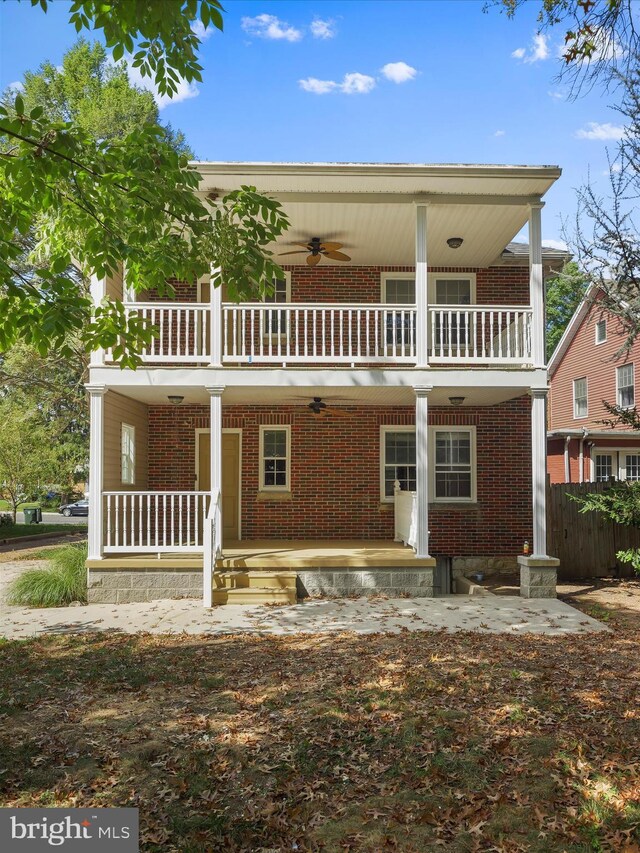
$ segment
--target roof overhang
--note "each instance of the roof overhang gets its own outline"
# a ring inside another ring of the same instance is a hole
[[[537,204],[562,172],[557,166],[497,166],[473,165],[304,163],[195,163],[201,176],[200,191],[204,195],[212,192],[221,195],[242,185],[250,185],[281,202],[291,222],[291,228],[272,250],[277,254],[291,247],[292,242],[305,242],[314,236],[342,242],[354,265],[412,265],[415,259],[415,207],[419,204],[428,204],[428,257],[430,266],[483,267],[499,262],[506,246],[528,221],[530,204]],[[457,249],[450,249],[446,241],[453,236],[463,237],[463,245]],[[287,263],[306,263],[304,255],[287,257]],[[324,258],[322,264],[340,264]]]
[[[557,429],[548,431],[547,438],[608,438],[618,440],[640,438],[640,431],[628,430],[616,430],[612,429],[606,430],[595,430],[587,427],[576,429]]]

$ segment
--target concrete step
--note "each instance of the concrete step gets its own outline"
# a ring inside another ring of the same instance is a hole
[[[248,571],[215,572],[213,579],[214,589],[241,589],[264,588],[296,590],[296,583],[297,573],[284,571],[255,571]]]
[[[295,588],[291,589],[266,587],[246,587],[226,588],[222,587],[213,589],[213,603],[219,605],[229,604],[234,605],[253,605],[276,604],[284,605],[295,604],[297,600]]]

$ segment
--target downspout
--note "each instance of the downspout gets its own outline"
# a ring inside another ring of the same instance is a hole
[[[596,445],[595,441],[591,441],[587,444],[589,451],[589,461],[590,465],[588,481],[592,482],[595,481],[595,475],[593,453],[593,449]]]
[[[564,482],[567,483],[571,482],[570,467],[569,447],[570,445],[571,438],[568,434],[565,438],[564,457]]]
[[[588,434],[588,430],[585,428],[583,428],[583,434],[580,440],[579,453],[579,483],[584,482],[584,443],[586,438]]]

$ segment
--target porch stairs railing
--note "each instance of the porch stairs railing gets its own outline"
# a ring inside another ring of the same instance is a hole
[[[221,494],[219,489],[213,491],[208,513],[205,519],[203,542],[204,553],[203,566],[203,605],[210,608],[213,603],[213,575],[217,560],[222,556],[222,529],[221,506]]]

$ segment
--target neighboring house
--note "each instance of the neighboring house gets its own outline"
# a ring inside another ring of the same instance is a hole
[[[633,408],[638,402],[637,382],[640,377],[640,341],[636,341],[624,355],[618,355],[627,337],[617,318],[600,307],[601,298],[597,288],[592,287],[576,311],[549,362],[548,471],[552,483],[567,482],[605,481],[611,478],[626,480],[640,480],[640,433],[623,426],[612,428],[603,422],[612,419],[602,401],[623,407]]]
[[[234,304],[207,280],[177,284],[177,301],[164,303],[151,294],[129,306],[154,322],[161,331],[137,370],[121,370],[104,351],[93,353],[88,388],[91,400],[91,514],[89,522],[89,600],[126,601],[202,593],[204,603],[254,600],[293,601],[296,582],[309,592],[385,592],[430,595],[447,584],[439,575],[449,566],[457,573],[515,563],[528,540],[531,557],[521,557],[522,595],[555,595],[555,561],[546,555],[545,458],[547,376],[544,351],[544,275],[563,264],[564,253],[541,249],[541,198],[561,173],[557,167],[517,167],[377,164],[308,164],[202,163],[200,191],[221,193],[247,183],[283,202],[292,228],[272,250],[285,264],[285,276],[265,302]],[[92,284],[94,298],[127,299],[126,284],[120,276]],[[314,239],[336,244],[316,265],[317,243],[298,255],[284,254]],[[530,249],[510,242],[529,223]]]

